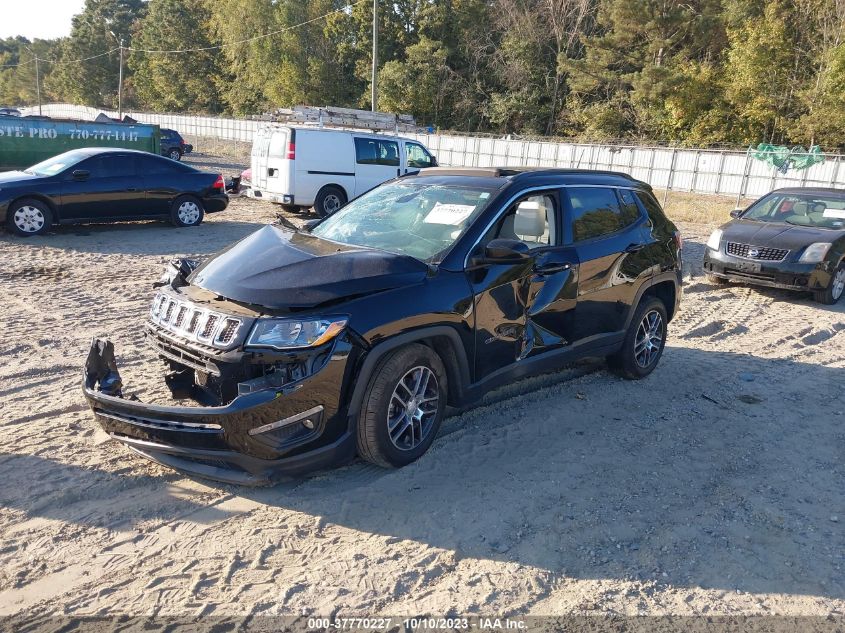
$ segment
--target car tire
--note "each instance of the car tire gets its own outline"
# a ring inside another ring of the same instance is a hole
[[[30,199],[22,199],[12,204],[9,208],[7,214],[7,224],[10,230],[20,236],[27,237],[46,233],[52,224],[53,220],[52,212],[48,205],[40,200]]]
[[[638,305],[629,326],[620,350],[607,358],[609,369],[623,378],[634,380],[642,379],[650,374],[657,365],[665,346],[668,320],[666,308],[662,301],[655,297],[646,297]]]
[[[724,285],[730,283],[727,279],[714,275],[710,274],[706,274],[706,278],[709,283],[717,285]]]
[[[175,148],[168,151],[168,157],[173,160],[178,161],[176,162],[181,161],[182,157],[182,153],[180,149]]]
[[[436,437],[444,415],[448,393],[447,375],[440,357],[430,348],[421,344],[411,344],[388,353],[377,365],[367,387],[357,421],[356,437],[359,456],[369,462],[387,468],[398,468],[415,461],[426,452]],[[421,377],[424,382],[416,382]]]
[[[173,203],[171,209],[171,222],[174,226],[181,227],[197,226],[201,224],[203,220],[205,212],[202,202],[198,198],[191,196],[185,195],[177,198]]]
[[[335,213],[346,204],[347,200],[345,192],[338,187],[329,185],[322,188],[318,193],[315,199],[314,209],[321,218],[325,218]]]
[[[835,305],[845,294],[845,260],[838,265],[831,277],[831,282],[826,290],[814,291],[813,296],[816,302],[826,305]]]

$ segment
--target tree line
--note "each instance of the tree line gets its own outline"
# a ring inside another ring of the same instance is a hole
[[[845,0],[381,0],[379,12],[379,110],[413,114],[421,124],[461,131],[545,135],[595,140],[669,141],[692,145],[759,143],[819,145],[833,150],[845,145]],[[36,55],[42,99],[116,108],[120,41],[125,47],[124,108],[246,116],[296,104],[369,108],[373,2],[362,0],[348,7],[347,0],[88,0],[66,39],[29,41],[21,37],[0,40],[0,105],[32,104],[36,101]],[[191,53],[153,53],[186,49]]]

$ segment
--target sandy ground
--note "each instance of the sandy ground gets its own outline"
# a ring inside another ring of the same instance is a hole
[[[81,366],[91,336],[107,334],[115,341],[126,384],[143,398],[161,379],[140,332],[156,278],[171,255],[208,255],[273,219],[273,208],[243,198],[196,229],[177,229],[158,223],[69,227],[25,241],[0,232],[0,325],[4,335],[0,385],[0,614],[43,624],[56,614],[347,614],[742,614],[843,615],[845,611],[845,390],[845,302],[828,308],[789,292],[707,284],[700,272],[703,243],[712,226],[684,223],[686,277],[684,302],[659,368],[644,382],[624,382],[591,362],[499,390],[478,407],[447,420],[431,451],[415,464],[394,472],[359,463],[272,488],[246,489],[194,480],[139,458],[98,432],[80,393]],[[238,162],[198,155],[191,161],[235,173]]]

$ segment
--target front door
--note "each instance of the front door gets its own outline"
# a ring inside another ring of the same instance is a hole
[[[630,190],[618,190],[613,187],[565,187],[568,201],[564,195],[569,237],[578,254],[580,264],[578,296],[576,313],[577,321],[576,336],[581,339],[596,335],[622,331],[636,293],[644,278],[653,274],[651,259],[643,249],[651,240],[648,234],[647,223]]]
[[[391,140],[367,137],[354,137],[356,158],[355,173],[355,198],[386,181],[401,175],[402,167],[399,142]]]
[[[576,306],[578,259],[574,248],[561,245],[562,241],[558,193],[554,191],[528,193],[516,199],[482,239],[469,260],[482,262],[474,265],[467,271],[475,298],[476,331],[475,382],[511,369],[515,363],[568,346],[572,341],[572,312]],[[512,239],[522,241],[529,247],[530,258],[517,264],[482,263],[484,248],[492,239]]]
[[[145,200],[143,183],[136,166],[136,158],[134,154],[117,154],[109,153],[92,157],[81,162],[63,174],[61,220],[135,217],[143,213]],[[87,171],[87,177],[83,180],[74,179],[73,171]]]
[[[435,163],[430,153],[419,143],[407,140],[403,141],[405,151],[405,165],[402,171],[406,174],[410,172],[413,173],[418,172],[420,169],[434,167]]]

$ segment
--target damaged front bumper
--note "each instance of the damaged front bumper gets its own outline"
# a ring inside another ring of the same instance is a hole
[[[355,445],[345,404],[347,379],[357,355],[357,349],[341,337],[331,343],[327,359],[315,372],[288,383],[276,386],[250,380],[248,390],[238,390],[238,395],[215,406],[166,406],[144,403],[125,394],[116,364],[113,344],[108,340],[94,339],[86,362],[83,391],[97,421],[108,434],[137,453],[162,464],[190,474],[230,483],[255,485],[269,483],[278,475],[296,475],[348,461],[354,457]],[[182,369],[168,375],[168,385],[175,397],[185,397],[202,389],[190,379],[186,386],[185,375],[194,376],[194,371],[169,359],[170,366]],[[290,354],[255,360],[244,352],[236,362],[282,362]]]

